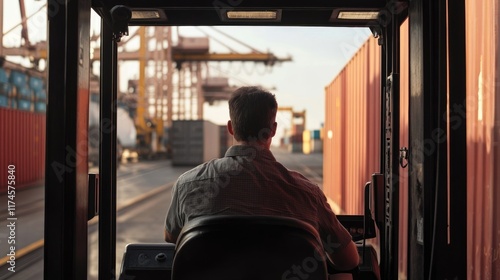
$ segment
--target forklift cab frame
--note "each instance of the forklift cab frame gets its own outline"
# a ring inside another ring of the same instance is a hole
[[[410,135],[415,139],[423,141],[431,136],[433,130],[442,126],[439,112],[446,112],[446,103],[465,100],[465,9],[464,1],[428,0],[390,0],[330,1],[314,0],[306,1],[225,1],[95,0],[63,0],[48,2],[49,30],[49,93],[47,117],[47,134],[44,275],[45,279],[87,279],[87,219],[99,212],[99,279],[115,279],[116,197],[116,146],[117,42],[128,33],[128,25],[262,25],[301,26],[336,26],[369,27],[374,35],[378,37],[382,55],[381,76],[381,147],[380,170],[374,170],[374,182],[378,182],[383,200],[381,209],[383,217],[380,227],[381,269],[382,279],[396,279],[398,275],[398,205],[399,185],[398,181],[399,141],[399,25],[408,17],[410,21],[410,120]],[[450,135],[443,147],[423,161],[409,157],[409,167],[418,167],[421,172],[411,175],[410,192],[409,278],[418,279],[432,275],[438,278],[450,278],[454,275],[465,275],[466,263],[466,229],[465,212],[466,182],[465,127],[453,130],[442,128]],[[99,163],[101,170],[98,180],[88,174],[86,147],[87,133],[90,55],[89,50],[91,8],[101,16],[100,151]],[[261,21],[236,15],[256,11],[268,11],[272,17]],[[447,228],[446,218],[455,226],[448,243],[447,236],[432,234],[439,231],[436,226]],[[449,170],[458,176],[439,176],[435,174],[436,165]],[[447,192],[448,182],[454,186],[453,192]],[[355,17],[368,12],[373,16]],[[446,80],[453,81],[447,89]],[[434,244],[448,244],[438,246],[435,251]],[[451,151],[445,148],[450,142]],[[446,101],[448,90],[450,100]],[[420,191],[422,184],[427,187]]]

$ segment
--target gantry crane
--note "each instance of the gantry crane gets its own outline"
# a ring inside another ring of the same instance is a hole
[[[231,49],[229,53],[213,53],[209,52],[208,37],[179,37],[177,46],[171,47],[172,59],[175,63],[180,75],[178,80],[184,81],[183,75],[188,68],[189,76],[194,77],[196,81],[201,80],[201,67],[202,63],[215,62],[247,62],[262,63],[267,66],[272,66],[279,62],[292,61],[291,56],[280,58],[269,52],[265,53],[259,51],[224,33],[224,35],[237,42],[244,45],[252,51],[248,53],[243,53],[237,52]],[[208,90],[214,89],[219,91],[208,96],[210,104],[215,100],[228,100],[230,93],[235,89],[228,86],[226,78],[226,85],[224,85],[224,79],[214,79],[208,80],[208,77],[204,77],[207,83],[202,89],[199,82],[195,82],[197,94],[198,106],[197,110],[199,119],[203,118],[203,105],[205,101],[205,96]],[[179,87],[179,93],[182,94],[182,89]],[[215,31],[221,32],[213,28]]]
[[[136,149],[140,157],[145,157],[149,158],[155,156],[164,151],[162,141],[164,131],[165,111],[163,100],[168,97],[168,104],[172,104],[171,97],[173,94],[172,77],[173,69],[169,49],[172,44],[171,31],[171,27],[156,27],[149,29],[144,26],[136,28],[135,32],[118,43],[120,50],[118,54],[118,59],[120,62],[129,61],[136,61],[139,63],[137,80],[128,80],[128,101],[134,104],[129,104],[136,110],[133,113],[137,134],[137,142]],[[139,45],[137,49],[133,51],[124,49],[136,37],[139,41]],[[100,61],[100,51],[99,47],[94,47],[92,61]],[[90,41],[97,41],[100,36],[93,36]],[[153,68],[154,76],[147,75]],[[166,111],[171,112],[170,107]]]
[[[134,82],[137,101],[136,123],[138,137],[142,143],[137,143],[147,150],[152,146],[161,147],[160,143],[164,132],[163,124],[170,128],[173,119],[202,119],[206,93],[209,104],[219,100],[227,100],[233,88],[221,84],[219,79],[208,80],[202,73],[203,66],[209,62],[237,61],[242,62],[249,61],[272,66],[278,62],[291,61],[291,57],[279,58],[271,53],[263,53],[254,49],[249,53],[209,53],[208,37],[185,37],[179,36],[175,47],[172,43],[171,27],[155,27],[155,35],[150,36],[145,27],[139,27],[126,41],[121,43],[122,47],[134,37],[139,37],[140,43],[137,51],[121,51],[118,55],[118,60],[128,60],[139,61],[139,79]],[[153,88],[155,103],[153,104],[155,117],[152,119],[148,119],[150,105],[148,100],[151,96],[150,88]],[[154,78],[148,79],[146,72],[151,61],[155,64]],[[173,63],[177,70],[177,86],[175,92],[172,77],[174,73]],[[100,56],[99,48],[95,48],[93,60],[98,60]],[[150,38],[157,46],[148,49]],[[204,80],[209,82],[203,84]]]
[[[301,133],[306,129],[306,110],[300,111],[294,111],[292,107],[278,107],[278,111],[285,111],[290,112],[291,116],[291,135]],[[296,119],[301,119],[301,121],[299,124],[299,128],[296,128],[295,118]]]

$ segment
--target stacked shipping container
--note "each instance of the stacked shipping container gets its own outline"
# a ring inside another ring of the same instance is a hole
[[[198,120],[181,120],[173,122],[171,131],[172,145],[172,165],[197,165],[209,160],[220,157],[221,138],[220,133],[221,130],[219,126],[208,121]]]
[[[6,66],[0,69],[0,135],[1,139],[0,144],[0,193],[5,193],[7,190],[7,172],[9,165],[15,166],[15,186],[17,190],[21,189],[30,185],[39,184],[43,184],[43,180],[45,171],[45,157],[46,97],[45,86],[42,78],[28,75],[24,71],[11,69]]]
[[[219,125],[220,143],[220,149],[219,154],[221,158],[224,157],[226,152],[233,143],[233,138],[231,134],[229,134],[228,130],[227,125]]]
[[[302,135],[303,141],[303,151],[301,151],[305,154],[316,153],[322,153],[323,151],[323,143],[322,134],[320,130],[305,130]]]

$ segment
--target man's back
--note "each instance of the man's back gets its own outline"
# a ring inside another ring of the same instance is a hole
[[[171,209],[167,216],[166,226],[176,236],[184,224],[196,217],[212,215],[263,215],[291,217],[307,222],[317,229],[323,239],[335,237],[333,242],[341,246],[351,241],[351,237],[334,217],[320,188],[308,180],[298,172],[291,171],[276,161],[270,150],[246,145],[237,145],[230,148],[224,158],[210,161],[187,172],[181,176],[175,186]],[[331,233],[337,233],[338,239]]]

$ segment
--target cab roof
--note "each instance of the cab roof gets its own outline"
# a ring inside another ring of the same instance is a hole
[[[131,11],[132,16],[127,25],[158,25],[171,26],[194,25],[256,25],[297,26],[341,26],[366,27],[380,24],[392,14],[398,14],[407,7],[407,0],[279,0],[121,0],[92,0],[92,7],[101,17],[110,18],[114,15],[122,15],[127,9]]]

